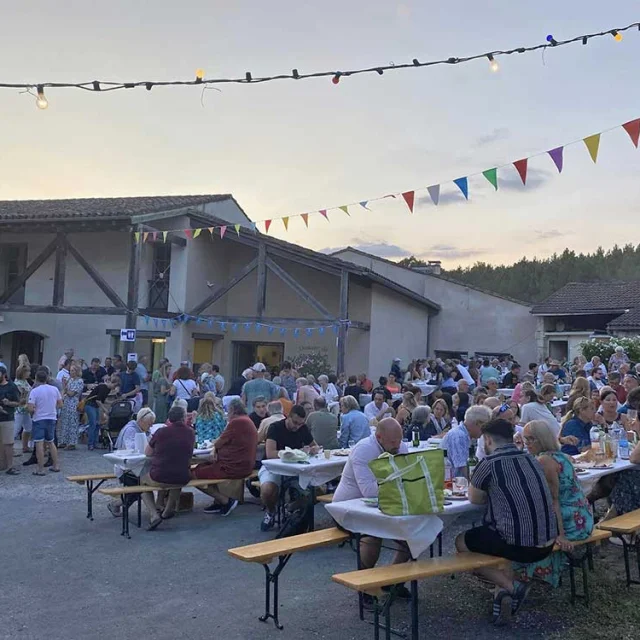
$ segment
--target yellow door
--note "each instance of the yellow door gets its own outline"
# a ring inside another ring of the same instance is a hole
[[[197,372],[197,367],[205,363],[212,363],[213,349],[214,340],[206,339],[194,339],[194,353],[193,357],[194,367]]]

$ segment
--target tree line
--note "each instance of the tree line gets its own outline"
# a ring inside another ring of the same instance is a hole
[[[617,245],[606,251],[600,246],[594,253],[578,253],[567,248],[560,254],[555,253],[547,259],[529,258],[524,257],[513,265],[501,265],[497,266],[484,262],[476,262],[473,266],[444,271],[445,275],[470,285],[490,290],[499,294],[530,302],[540,302],[569,282],[618,281],[640,280],[640,245],[628,244],[621,248]],[[412,256],[400,261],[400,265],[409,267],[426,266],[425,262]]]

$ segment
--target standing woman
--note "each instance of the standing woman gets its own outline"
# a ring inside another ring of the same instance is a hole
[[[61,424],[61,434],[59,448],[64,448],[75,451],[78,439],[79,423],[80,416],[77,409],[80,398],[84,387],[84,383],[81,377],[82,371],[79,365],[72,365],[69,370],[70,376],[67,380],[62,393],[63,400],[63,404],[60,416]]]
[[[166,360],[159,368],[153,382],[154,402],[154,411],[156,416],[156,420],[160,423],[165,423],[167,419],[168,410],[170,399],[169,392],[172,386],[170,379],[172,364]]]
[[[15,408],[14,423],[14,441],[18,436],[22,430],[22,453],[29,453],[32,451],[28,448],[28,444],[31,437],[32,425],[31,416],[27,410],[27,403],[31,388],[27,378],[29,377],[31,369],[27,359],[27,364],[19,364],[14,382],[20,394],[20,404]],[[19,356],[19,363],[22,356]]]

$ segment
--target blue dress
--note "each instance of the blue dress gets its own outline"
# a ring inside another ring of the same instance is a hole
[[[195,421],[196,443],[201,444],[206,440],[213,441],[219,438],[226,426],[224,416],[221,412],[216,411],[211,418],[205,418],[201,416],[197,416]]]

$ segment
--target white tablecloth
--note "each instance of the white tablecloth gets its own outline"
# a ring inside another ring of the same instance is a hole
[[[263,460],[262,465],[272,473],[279,475],[292,477],[297,475],[300,488],[305,489],[309,486],[319,486],[333,480],[341,475],[348,458],[341,456],[333,456],[328,460],[323,457],[311,457],[308,464],[304,464],[283,462],[279,459]]]
[[[415,381],[410,383],[421,389],[423,396],[429,396],[438,388],[437,385],[432,385],[422,381]]]
[[[508,388],[502,388],[497,390],[499,394],[503,395],[504,397],[509,398],[513,395],[514,391],[514,389]]]
[[[132,450],[120,450],[102,455],[105,459],[113,464],[120,472],[130,471],[137,476],[142,475],[145,465],[149,459],[143,454],[137,453]]]

